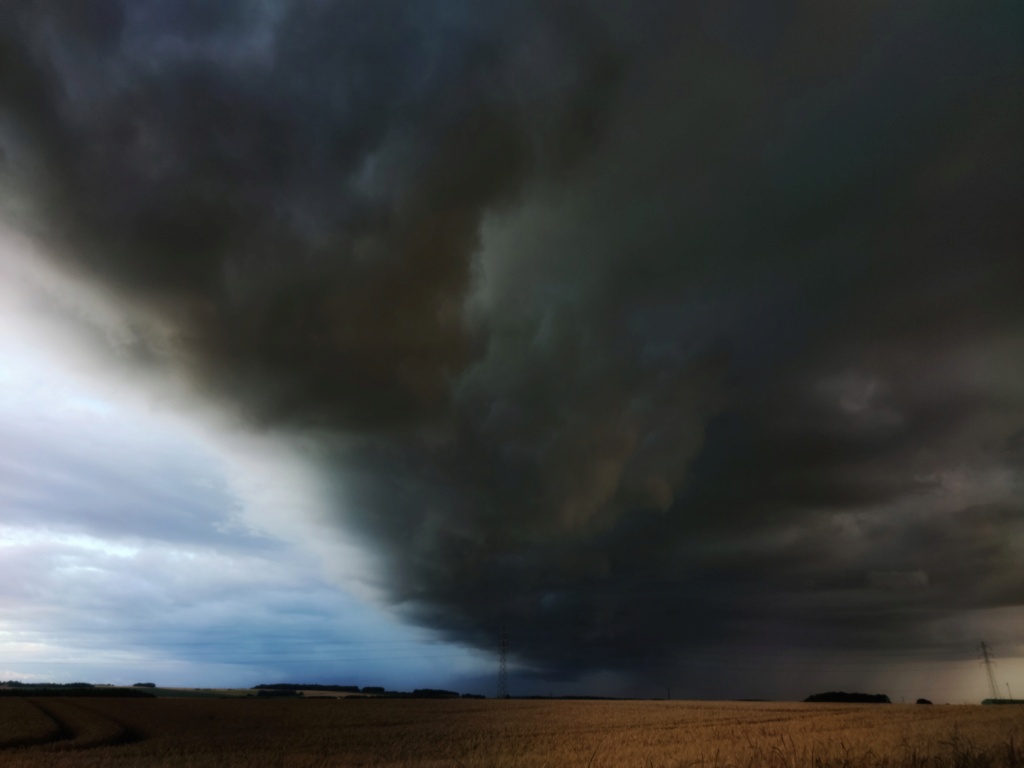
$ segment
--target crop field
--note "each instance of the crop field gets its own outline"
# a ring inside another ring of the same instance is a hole
[[[286,768],[361,766],[380,768],[630,768],[653,768],[682,766],[764,768],[884,766],[888,767],[953,768],[1024,766],[1024,708],[1015,706],[958,706],[600,701],[317,699],[198,699],[0,698],[0,765],[11,768],[58,766],[93,768],[128,768],[132,766]]]

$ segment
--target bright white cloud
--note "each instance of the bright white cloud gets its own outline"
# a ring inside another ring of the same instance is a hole
[[[125,314],[82,286],[46,270],[36,255],[0,236],[0,639],[5,665],[0,678],[131,683],[143,679],[182,685],[243,685],[284,680],[327,681],[393,686],[438,686],[455,676],[478,673],[491,662],[475,653],[438,642],[426,632],[405,627],[374,602],[372,561],[330,525],[325,493],[284,436],[244,434],[173,394],[173,384],[153,386],[145,375],[129,376],[125,367],[105,365],[103,357],[131,332]],[[108,349],[77,346],[75,329],[65,326],[70,317],[106,329]],[[55,317],[44,295],[71,311]]]

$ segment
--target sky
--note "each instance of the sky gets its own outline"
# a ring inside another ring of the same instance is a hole
[[[1024,691],[1024,108],[1024,12],[1016,1],[720,2],[535,1],[93,0],[64,4],[25,0],[0,5],[0,679],[233,686],[296,681],[495,693],[501,631],[509,637],[510,693],[790,699],[839,688],[960,703],[991,695],[976,654],[983,640],[995,651],[997,683]]]

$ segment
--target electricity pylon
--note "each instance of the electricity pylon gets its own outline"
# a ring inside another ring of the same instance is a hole
[[[979,647],[979,651],[982,662],[985,666],[993,700],[1001,698],[1000,697],[992,668],[995,663],[990,649],[983,640]]]
[[[497,697],[500,699],[508,698],[507,649],[508,651],[508,639],[506,630],[503,626],[501,633],[500,642],[498,689]]]

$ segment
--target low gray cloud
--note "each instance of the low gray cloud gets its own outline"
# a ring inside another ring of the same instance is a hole
[[[42,441],[35,430],[20,432],[0,427],[0,439],[9,447],[0,458],[0,502],[4,507],[3,525],[33,528],[44,526],[50,531],[77,532],[114,540],[152,539],[258,549],[270,544],[248,531],[240,519],[240,505],[211,460],[188,445],[145,446],[123,438],[91,440],[64,428],[58,440]],[[86,426],[111,429],[100,420]]]
[[[292,4],[109,3],[63,9],[31,2],[0,9],[0,172],[8,221],[38,240],[62,263],[150,317],[118,351],[121,366],[184,373],[195,393],[258,426],[303,434],[309,461],[334,482],[339,524],[381,558],[380,586],[402,614],[461,641],[492,648],[501,626],[513,627],[520,659],[545,680],[609,671],[641,684],[661,665],[710,647],[749,655],[778,641],[792,648],[943,650],[932,628],[954,615],[1024,604],[1019,575],[1024,355],[1021,111],[1021,12],[1010,3],[878,2],[842,10],[808,2],[634,8],[621,2]]]

